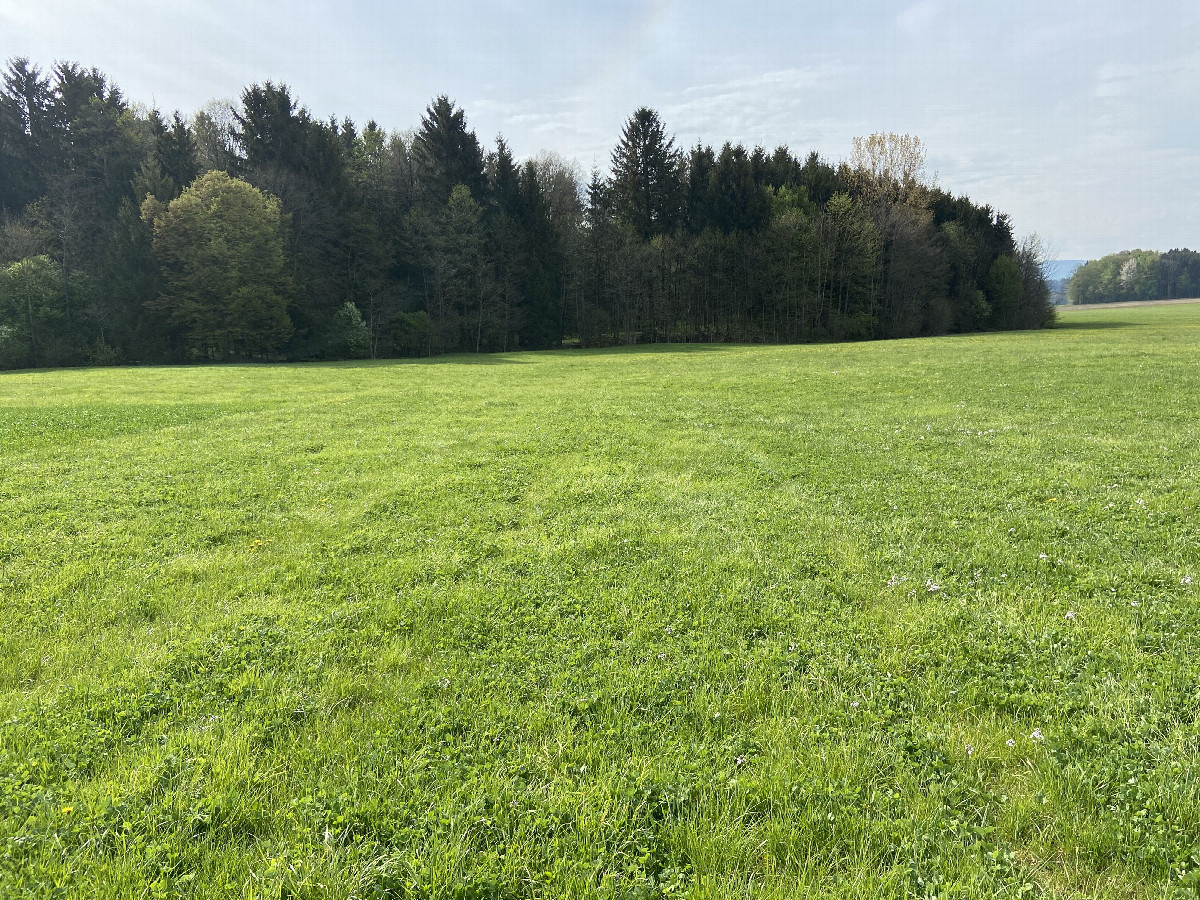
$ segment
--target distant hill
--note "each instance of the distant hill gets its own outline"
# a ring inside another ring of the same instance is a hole
[[[1043,266],[1051,294],[1052,303],[1060,305],[1067,303],[1066,290],[1071,278],[1077,269],[1087,262],[1083,260],[1049,260]]]
[[[1044,267],[1046,276],[1049,281],[1062,280],[1069,279],[1079,267],[1087,261],[1083,260],[1051,260],[1046,263]]]

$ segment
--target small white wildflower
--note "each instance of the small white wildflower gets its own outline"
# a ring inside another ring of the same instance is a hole
[[[1047,554],[1043,552],[1039,554],[1038,558],[1043,560],[1048,558]]]
[[[739,755],[735,760],[735,765],[740,767],[740,766],[744,765],[746,761],[746,757],[743,755]]]
[[[1076,618],[1077,614],[1075,611],[1068,611],[1064,617],[1069,620],[1073,620]]]
[[[941,586],[937,584],[931,579],[926,579],[925,586],[928,592],[933,593],[939,592],[941,590]]]
[[[859,701],[853,701],[849,704],[852,708],[856,708],[860,705]]]
[[[974,755],[975,749],[973,745],[967,744],[966,747],[966,752],[969,757]]]
[[[1180,584],[1186,586],[1192,584],[1192,579],[1190,575],[1186,575],[1180,580]]]
[[[1015,746],[1015,740],[1013,739],[1009,739],[1005,742],[1007,746],[1011,748]]]
[[[1040,729],[1035,728],[1030,736],[1032,740],[1040,742],[1045,740],[1044,736]]]
[[[1140,606],[1140,602],[1135,600],[1130,603],[1131,607],[1136,607]]]

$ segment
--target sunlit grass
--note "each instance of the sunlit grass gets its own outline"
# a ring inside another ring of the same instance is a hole
[[[1055,331],[810,347],[665,347],[338,365],[66,371],[0,374],[0,897],[410,897],[1138,897],[1189,896],[1200,874],[1200,578],[1200,428],[1200,305],[1065,313]]]

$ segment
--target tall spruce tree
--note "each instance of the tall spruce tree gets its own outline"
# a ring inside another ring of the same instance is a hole
[[[48,147],[50,116],[53,100],[51,82],[27,58],[19,57],[10,61],[0,88],[0,210],[15,214],[43,194],[45,183],[40,163]]]
[[[179,112],[176,110],[170,123],[163,122],[155,112],[152,120],[155,127],[155,142],[154,157],[163,175],[172,179],[175,197],[198,177],[197,146],[193,134]]]
[[[412,152],[419,186],[423,200],[436,206],[447,203],[454,187],[460,184],[465,185],[476,203],[486,200],[487,185],[482,148],[474,132],[467,129],[464,110],[460,109],[445,95],[440,95],[429,105],[413,144]]]
[[[626,123],[620,140],[612,155],[613,185],[613,199],[618,216],[628,223],[644,239],[670,232],[679,221],[683,203],[683,170],[682,157],[655,111],[644,107],[637,110]]]

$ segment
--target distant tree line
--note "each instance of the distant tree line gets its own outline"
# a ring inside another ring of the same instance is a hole
[[[1140,250],[1121,251],[1089,262],[1077,269],[1067,287],[1067,299],[1070,304],[1081,304],[1190,298],[1200,296],[1200,252],[1184,249],[1175,249],[1164,253]]]
[[[206,360],[359,358],[672,341],[788,342],[897,337],[1047,325],[1054,317],[1037,241],[1016,244],[1007,217],[928,183],[919,139],[879,134],[857,141],[851,159],[834,167],[817,156],[728,144],[679,150],[655,111],[640,108],[629,119],[612,154],[611,171],[584,178],[574,163],[551,153],[519,162],[501,137],[486,150],[452,100],[436,97],[412,134],[312,116],[282,84],[251,84],[234,107],[213,104],[189,117],[133,107],[101,72],[65,62],[46,73],[20,57],[9,62],[0,91],[0,367]]]

